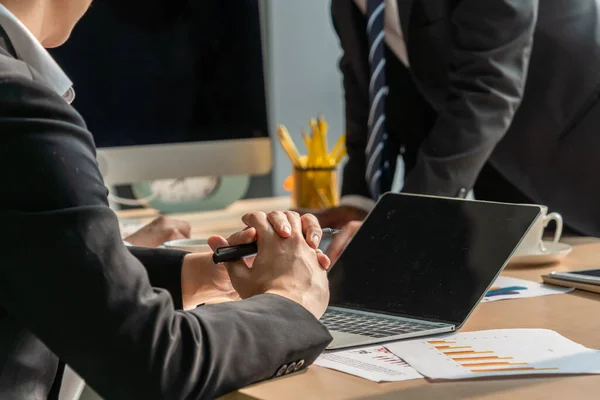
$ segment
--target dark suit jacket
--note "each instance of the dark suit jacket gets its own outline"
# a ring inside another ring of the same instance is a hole
[[[181,312],[180,272],[183,253],[159,250],[127,249],[121,242],[117,218],[107,205],[107,192],[97,167],[93,139],[80,116],[59,96],[47,88],[33,69],[15,58],[12,47],[0,33],[0,169],[3,173],[0,200],[0,219],[4,233],[0,258],[0,398],[4,400],[55,398],[62,371],[60,360],[67,363],[106,399],[189,399],[212,398],[246,385],[274,376],[281,366],[304,360],[304,366],[310,365],[331,340],[329,333],[311,314],[298,304],[277,295],[261,295],[245,301],[196,308],[189,312]]]
[[[410,64],[410,72],[404,72],[399,60],[388,51],[387,73],[390,89],[387,105],[387,127],[391,140],[388,150],[394,159],[400,145],[417,146],[416,158],[409,161],[404,191],[455,197],[461,188],[471,189],[483,165],[488,161],[506,179],[531,199],[563,214],[566,222],[585,235],[600,235],[600,188],[595,172],[600,170],[600,106],[597,100],[600,93],[600,11],[595,1],[546,0],[399,0],[398,9]],[[343,50],[340,67],[343,74],[346,106],[346,127],[349,161],[344,173],[343,194],[369,195],[364,177],[367,130],[369,70],[365,18],[352,0],[332,0],[332,16]]]

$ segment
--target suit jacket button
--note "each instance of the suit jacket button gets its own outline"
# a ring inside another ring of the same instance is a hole
[[[288,367],[286,364],[283,364],[278,370],[275,375],[275,377],[279,377],[283,375],[286,371]]]
[[[294,371],[296,366],[296,363],[294,362],[292,362],[287,368],[285,372],[285,374],[288,374]]]
[[[298,371],[299,370],[304,366],[305,362],[302,358],[301,360],[299,360],[296,364],[294,371]]]

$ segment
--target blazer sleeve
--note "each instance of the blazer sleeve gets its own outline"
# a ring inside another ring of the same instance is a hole
[[[126,247],[133,256],[139,260],[145,268],[148,275],[151,286],[166,289],[170,294],[176,309],[183,309],[181,282],[181,269],[184,257],[188,253],[186,252],[167,249],[151,248],[146,248],[131,246]]]
[[[0,128],[1,133],[0,163],[5,179],[0,198],[0,216],[5,232],[3,250],[0,254],[0,305],[32,332],[106,399],[191,399],[214,398],[236,389],[274,376],[284,366],[309,366],[332,339],[328,331],[302,306],[277,295],[259,295],[247,300],[197,308],[192,311],[176,311],[169,292],[151,286],[147,272],[138,258],[134,257],[121,241],[117,218],[107,205],[106,190],[97,166],[92,136],[86,129],[81,118],[62,98],[43,86],[27,79],[5,77],[0,80]]]
[[[361,11],[353,5],[344,4],[346,0],[332,0],[331,5],[331,15],[334,28],[339,38],[342,49],[342,53],[339,63],[339,68],[343,78],[343,84],[345,112],[346,144],[348,159],[343,171],[342,196],[357,195],[372,198],[365,178],[366,164],[366,158],[365,154],[368,135],[368,126],[367,126],[369,107],[368,93],[360,83],[352,64],[352,56],[357,54],[357,49],[350,48],[346,45],[354,41],[344,39],[343,35],[349,33],[340,25],[345,24],[352,24],[357,16],[352,13]],[[365,39],[360,34],[357,39]]]
[[[460,0],[451,16],[451,59],[449,72],[449,90],[434,126],[420,148],[415,167],[407,175],[403,191],[455,197],[461,189],[471,190],[479,173],[497,144],[507,131],[523,95],[537,18],[538,0],[497,0],[489,2],[476,0]]]

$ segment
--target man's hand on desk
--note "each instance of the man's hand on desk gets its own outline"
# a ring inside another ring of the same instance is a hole
[[[332,264],[336,261],[345,247],[350,241],[362,223],[367,214],[365,210],[355,207],[346,205],[320,210],[316,210],[312,211],[317,218],[321,226],[336,229],[342,229],[343,231],[333,236],[330,244],[327,250],[327,254]],[[312,212],[309,210],[300,209],[299,213]]]
[[[347,224],[352,221],[362,221],[366,217],[367,212],[359,208],[347,205],[340,206],[319,210],[312,210],[302,209],[296,210],[300,213],[303,214],[308,212],[314,214],[317,218],[321,226],[336,229],[342,229]]]
[[[256,239],[258,243],[258,255],[252,260],[244,260],[225,264],[233,286],[242,299],[265,293],[276,294],[289,299],[303,306],[317,318],[323,314],[328,304],[329,292],[326,270],[330,264],[328,257],[317,249],[322,233],[315,217],[309,214],[300,217],[296,212],[275,212],[267,214],[260,212],[246,214],[242,219],[248,228],[233,235],[227,240],[216,235],[209,239],[209,244],[213,250],[220,246],[243,244]],[[318,242],[312,239],[317,234]]]
[[[135,246],[141,247],[154,248],[163,244],[164,242],[173,240],[190,238],[191,228],[187,222],[167,217],[161,216],[144,226],[134,233],[124,239],[125,241],[130,243]]]
[[[357,231],[362,224],[362,221],[351,221],[342,227],[342,232],[339,233],[333,236],[333,238],[327,250],[327,255],[333,264],[337,260],[344,249],[354,236]]]

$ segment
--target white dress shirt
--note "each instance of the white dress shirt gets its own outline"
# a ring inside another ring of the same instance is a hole
[[[385,42],[391,50],[405,66],[409,67],[406,45],[401,27],[397,4],[397,0],[385,0],[384,18]],[[366,211],[370,211],[376,202],[371,199],[360,195],[345,195],[340,200],[340,204],[359,208]],[[359,9],[366,14],[366,0],[354,0]],[[399,159],[397,164],[401,169],[403,166],[403,162]],[[393,186],[401,185],[396,178]],[[399,175],[397,167],[395,174],[397,178]]]
[[[28,29],[25,25],[14,16],[7,8],[0,4],[0,25],[6,33],[19,59],[27,64],[42,76],[46,84],[64,98],[67,102],[71,103],[75,95],[72,82],[48,52]]]

